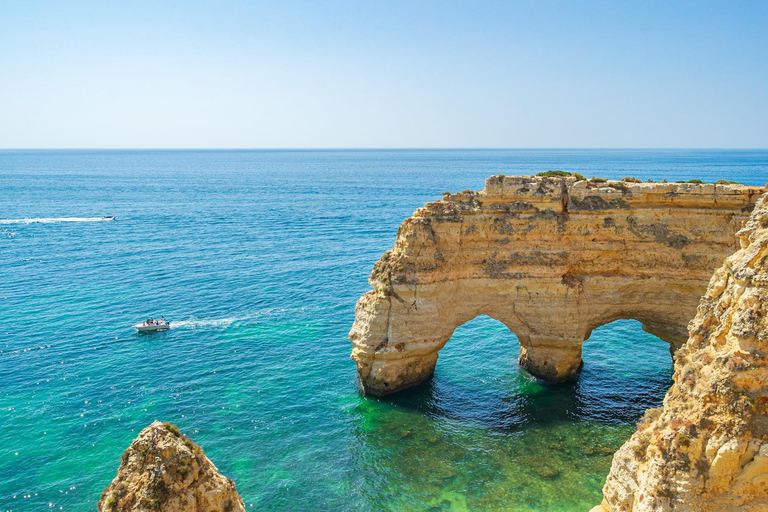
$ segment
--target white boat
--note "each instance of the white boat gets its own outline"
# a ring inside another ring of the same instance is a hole
[[[165,331],[170,329],[170,322],[164,319],[158,320],[153,319],[142,322],[133,326],[138,332],[150,333],[155,332]]]

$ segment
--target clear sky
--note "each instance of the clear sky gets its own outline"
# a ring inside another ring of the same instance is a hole
[[[0,148],[126,148],[525,147],[768,147],[768,1],[484,1],[208,1],[0,1]]]

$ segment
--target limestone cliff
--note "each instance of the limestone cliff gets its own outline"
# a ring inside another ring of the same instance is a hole
[[[230,512],[245,511],[244,505],[231,480],[221,475],[199,446],[179,432],[178,428],[171,424],[155,421],[143,430],[124,453],[116,477],[104,491],[98,504],[99,512],[144,511],[158,510],[166,512]]]
[[[554,381],[572,378],[581,366],[581,345],[594,328],[623,317],[641,321],[644,329],[679,347],[688,338],[686,328],[714,270],[739,247],[735,235],[765,188],[733,184],[641,183],[592,179],[492,176],[480,192],[444,193],[443,200],[426,204],[401,224],[394,247],[383,255],[368,279],[374,289],[359,298],[350,338],[361,381],[366,391],[384,395],[419,383],[433,373],[439,352],[457,327],[483,313],[502,322],[517,335],[521,345],[520,364],[534,375]]]
[[[614,456],[611,470],[604,487],[604,503],[594,510],[617,511],[763,511],[768,510],[768,194],[757,205],[748,223],[738,234],[742,248],[726,260],[724,265],[716,271],[690,325],[688,342],[678,351],[675,364],[674,384],[666,395],[662,408],[647,411],[636,432]]]

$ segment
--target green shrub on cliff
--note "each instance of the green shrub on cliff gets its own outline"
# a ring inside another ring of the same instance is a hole
[[[625,177],[620,180],[623,182],[636,183],[640,183],[643,181],[635,177]]]
[[[535,175],[541,177],[572,177],[578,180],[586,180],[586,177],[579,173],[574,173],[566,171],[554,170],[547,170],[549,171],[540,172]]]
[[[549,171],[540,172],[536,174],[536,176],[543,177],[568,177],[572,175],[572,173],[566,171],[554,170],[547,170]]]
[[[177,437],[181,437],[181,434],[179,429],[176,425],[172,424],[169,422],[163,422],[162,424],[166,429]]]
[[[606,178],[597,177],[593,176],[590,180],[591,182],[598,183],[604,183],[608,181]]]
[[[735,184],[739,184],[738,182],[722,179],[715,182],[716,185]]]
[[[114,494],[110,494],[107,498],[104,503],[104,510],[109,511],[110,511],[114,510],[117,505],[117,498]]]

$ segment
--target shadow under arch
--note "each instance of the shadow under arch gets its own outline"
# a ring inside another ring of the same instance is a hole
[[[673,366],[668,343],[645,331],[640,321],[623,319],[614,320],[594,329],[583,345],[584,365],[576,380],[555,384],[544,382],[531,375],[517,364],[520,347],[516,336],[501,322],[486,315],[479,316],[459,326],[442,349],[434,375],[421,385],[377,399],[392,405],[409,409],[435,419],[459,420],[501,431],[512,431],[570,421],[594,421],[611,424],[634,424],[647,408],[660,406],[672,380]]]

